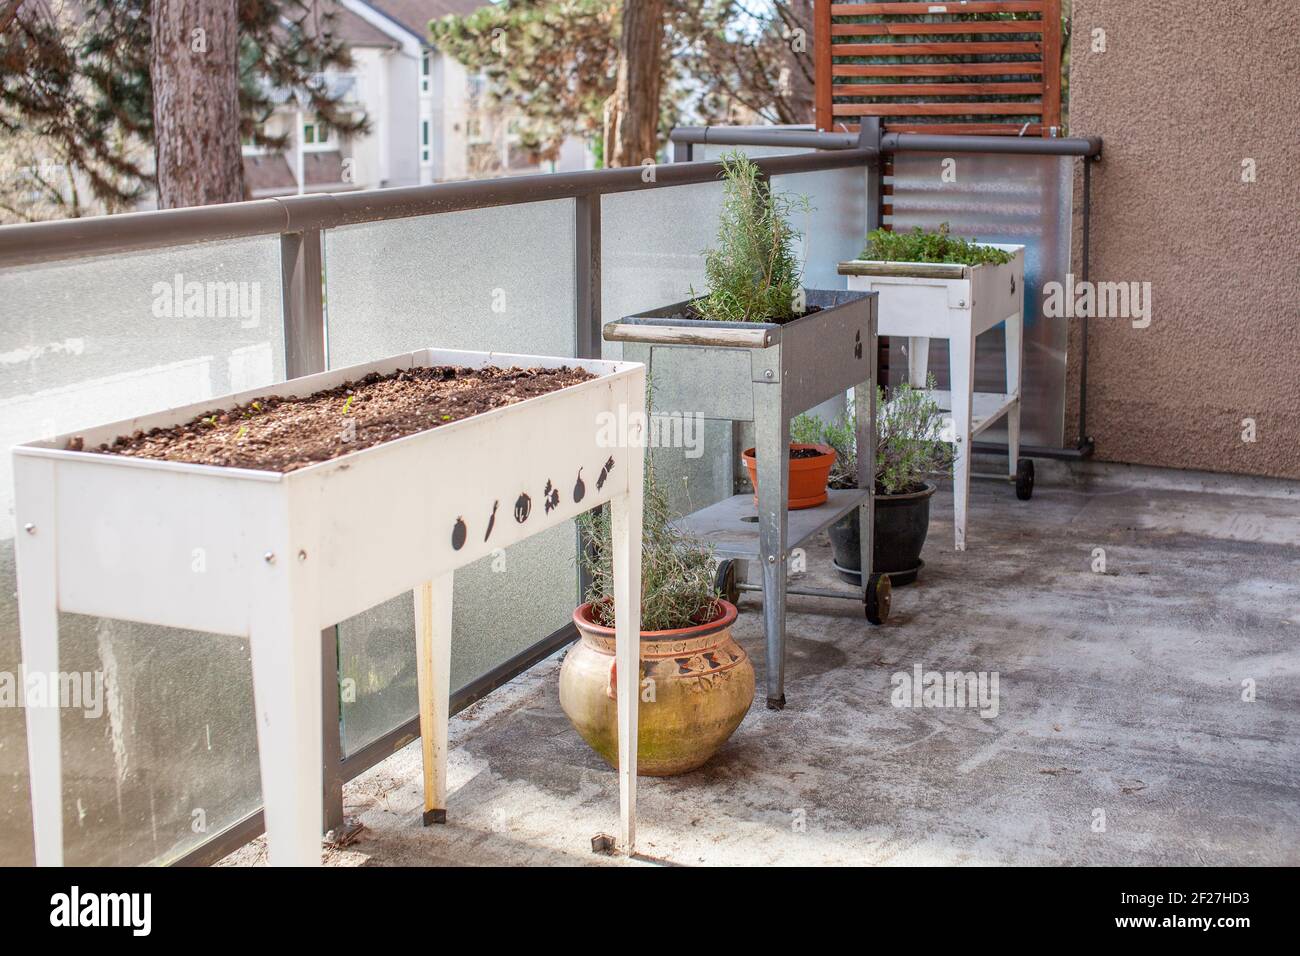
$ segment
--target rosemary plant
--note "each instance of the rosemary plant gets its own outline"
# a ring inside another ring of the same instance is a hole
[[[808,210],[807,198],[774,193],[755,163],[737,151],[721,157],[724,171],[724,202],[719,224],[716,247],[706,252],[707,293],[695,303],[700,319],[734,322],[786,321],[805,312],[801,280],[802,270],[794,249],[800,235],[790,226],[789,215],[796,210]]]
[[[714,585],[714,561],[711,549],[671,526],[667,496],[656,485],[651,457],[647,455],[644,488],[641,596],[641,631],[652,631],[674,629],[707,623],[718,616],[716,601],[718,594]],[[583,549],[582,561],[592,580],[586,596],[593,606],[593,615],[597,622],[608,627],[614,626],[611,517],[608,508],[600,508],[580,516],[578,522],[588,546]]]

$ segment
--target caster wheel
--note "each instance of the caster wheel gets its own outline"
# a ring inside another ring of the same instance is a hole
[[[736,562],[732,559],[726,559],[718,563],[715,579],[715,588],[720,596],[733,605],[738,604],[740,593],[737,578]]]
[[[889,576],[885,574],[872,574],[870,578],[870,583],[866,594],[865,607],[865,616],[872,625],[883,625],[889,617],[892,600],[892,585]]]
[[[1034,485],[1035,473],[1033,460],[1023,458],[1018,460],[1015,483],[1016,493],[1017,498],[1023,501],[1028,500],[1032,497]]]

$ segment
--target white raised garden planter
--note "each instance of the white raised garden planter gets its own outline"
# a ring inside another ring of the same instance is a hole
[[[1017,482],[1017,495],[1027,499],[1032,491],[1033,475],[1032,462],[1019,462],[1021,380],[1023,336],[1024,246],[982,243],[1013,254],[1006,264],[956,264],[854,260],[840,263],[839,272],[848,277],[848,290],[879,292],[879,335],[906,337],[910,383],[922,389],[927,381],[929,338],[943,338],[949,341],[950,389],[928,393],[949,413],[943,437],[955,443],[954,480],[955,550],[965,550],[972,440],[1004,416],[1007,420],[1009,473]],[[974,392],[975,337],[1005,321],[1006,392],[1002,393]]]
[[[210,410],[269,396],[304,396],[376,373],[420,366],[582,367],[598,378],[284,474],[65,450],[72,435],[14,449],[21,644],[26,673],[58,672],[58,611],[247,637],[250,641],[265,822],[272,864],[316,865],[321,859],[323,777],[321,630],[414,588],[425,767],[425,823],[444,818],[453,570],[609,501],[613,512],[616,582],[621,838],[629,852],[634,842],[639,641],[640,566],[643,443],[638,433],[610,448],[605,413],[639,428],[645,407],[645,369],[640,364],[479,352],[422,350],[78,432],[88,449],[136,431],[185,423]],[[37,863],[57,866],[63,859],[59,710],[55,706],[29,708],[26,714]]]

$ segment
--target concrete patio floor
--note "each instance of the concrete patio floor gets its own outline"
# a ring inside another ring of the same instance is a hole
[[[951,494],[938,493],[919,584],[897,590],[887,626],[871,628],[855,603],[798,597],[789,600],[786,710],[769,712],[762,703],[763,641],[759,598],[745,594],[736,631],[758,670],[759,699],[733,738],[706,768],[677,779],[642,779],[639,791],[639,858],[630,861],[593,855],[590,837],[617,831],[616,775],[572,732],[557,700],[558,654],[452,720],[448,825],[422,828],[418,741],[346,787],[345,811],[366,827],[354,844],[324,853],[333,865],[586,864],[780,865],[785,864],[1300,864],[1300,484],[1098,465],[1040,464],[1034,500],[1019,503],[1009,487],[982,480],[973,484],[969,551],[952,552]],[[975,709],[894,707],[891,677],[920,664],[924,670],[997,672],[998,716],[985,720]],[[808,554],[808,583],[834,586],[825,536]],[[261,839],[225,860],[238,866],[266,861]],[[1092,570],[1097,547],[1105,550],[1106,572]],[[1254,701],[1242,700],[1247,680],[1254,682]]]

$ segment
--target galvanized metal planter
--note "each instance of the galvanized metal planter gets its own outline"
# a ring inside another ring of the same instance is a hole
[[[860,476],[857,490],[830,490],[826,504],[789,513],[787,457],[790,418],[850,389],[854,389],[857,447],[864,460],[874,461],[877,340],[877,294],[807,289],[807,305],[818,310],[786,324],[716,322],[679,318],[691,303],[682,302],[607,324],[604,339],[623,343],[625,358],[646,363],[661,405],[715,419],[754,423],[759,478],[757,517],[750,495],[737,495],[688,516],[679,523],[683,529],[711,544],[723,559],[758,560],[763,570],[764,615],[767,644],[767,704],[776,710],[784,706],[785,601],[787,592],[843,597],[843,591],[786,587],[790,551],[855,508],[859,509],[863,528],[872,529],[874,500],[871,475]],[[862,535],[862,567],[867,569],[860,598],[872,623],[884,622],[890,607],[889,579],[871,574],[871,532]]]
[[[58,612],[63,611],[246,637],[250,641],[266,829],[273,864],[315,865],[320,862],[323,788],[321,630],[407,591],[415,590],[426,823],[445,820],[449,658],[453,570],[609,501],[613,514],[616,585],[620,785],[623,846],[634,843],[640,596],[643,441],[637,433],[611,444],[601,422],[630,421],[640,429],[645,405],[645,369],[634,363],[463,351],[422,350],[78,432],[87,448],[132,432],[188,422],[207,411],[267,396],[305,396],[367,375],[420,366],[580,366],[599,378],[284,474],[70,451],[71,434],[14,448],[22,662],[27,673],[58,673]],[[37,863],[58,866],[63,858],[59,709],[28,707],[27,726]],[[603,476],[573,493],[578,470]]]

